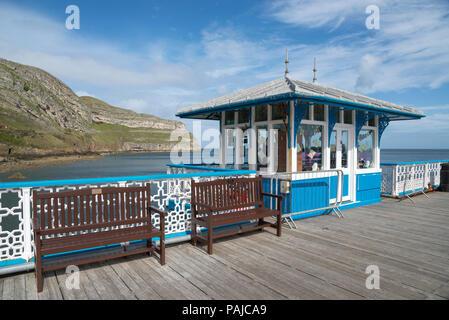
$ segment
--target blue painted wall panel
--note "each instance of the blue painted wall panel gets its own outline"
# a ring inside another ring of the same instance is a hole
[[[329,206],[329,187],[330,179],[326,178],[317,178],[319,179],[305,180],[298,180],[292,182],[291,194],[291,212],[296,212],[324,207]]]
[[[336,199],[337,189],[337,177],[321,178],[306,180],[300,180],[292,181],[291,194],[281,194],[285,196],[282,211],[284,213],[289,213],[305,211],[329,206],[329,199]],[[370,173],[368,174],[361,174],[357,175],[356,196],[356,201],[365,202],[370,202],[380,200],[381,173]],[[277,186],[270,186],[270,179],[264,179],[263,188],[265,192],[274,193],[279,193],[280,187],[280,180]],[[349,194],[349,175],[344,175],[343,195],[346,196]],[[266,206],[270,208],[270,199],[266,196],[264,200]],[[322,212],[318,212],[307,214],[308,216],[322,214]]]
[[[333,176],[332,178],[331,176],[331,199],[335,199],[337,194],[338,178],[337,176]],[[344,175],[343,182],[343,196],[348,196],[349,192],[349,175]]]
[[[358,174],[356,180],[357,186],[356,201],[364,201],[376,199],[380,198],[381,178],[381,173],[370,173],[368,174]]]

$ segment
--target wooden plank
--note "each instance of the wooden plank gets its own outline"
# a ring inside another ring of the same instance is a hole
[[[233,299],[253,299],[257,296],[259,291],[253,289],[261,286],[265,288],[262,292],[269,288],[270,293],[276,292],[284,298],[286,298],[286,294],[282,295],[279,290],[273,289],[269,286],[263,284],[254,279],[259,279],[253,274],[249,274],[236,267],[236,263],[230,262],[226,258],[226,262],[217,260],[217,256],[219,256],[221,252],[218,248],[222,249],[225,242],[217,241],[217,252],[213,255],[207,255],[197,248],[185,248],[189,252],[194,250],[205,256],[200,262],[199,259],[194,259],[190,262],[197,265],[195,269],[202,270],[201,276],[202,278],[209,277],[211,282],[216,286],[220,287],[222,294],[224,294],[227,299],[234,297]],[[243,279],[235,280],[235,274],[243,274],[252,279],[252,285],[244,285]],[[193,253],[188,255],[193,257]],[[251,259],[252,263],[255,262]]]
[[[72,226],[72,220],[73,208],[74,204],[72,199],[74,198],[72,197],[67,197],[67,217],[68,215],[67,224],[68,226]]]
[[[89,218],[89,223],[99,223],[99,220],[97,212],[97,195],[95,194],[89,195],[91,202],[89,206],[86,206],[91,216]]]
[[[101,267],[97,262],[84,269],[85,273],[91,282],[91,284],[95,289],[98,293],[100,300],[117,300],[122,298],[118,291],[114,289],[112,285],[107,281],[103,277],[100,271]]]
[[[447,262],[444,262],[426,253],[420,253],[410,250],[404,250],[400,248],[397,248],[391,245],[387,245],[383,244],[378,241],[370,240],[359,238],[353,240],[348,237],[347,234],[337,234],[330,231],[326,233],[325,237],[328,239],[333,240],[334,243],[338,243],[364,252],[370,251],[374,252],[378,255],[388,257],[392,259],[399,260],[412,264],[421,266],[422,268],[432,270],[441,273],[442,275],[447,274]],[[302,228],[301,232],[305,235],[310,236],[316,239],[317,235]]]
[[[114,261],[114,263],[110,265],[111,267],[126,285],[133,293],[138,299],[145,300],[159,300],[162,298],[154,290],[151,286],[147,285],[139,273],[135,272],[133,268],[129,267],[132,262],[128,259],[123,259],[119,261]]]
[[[26,296],[25,278],[25,274],[21,273],[23,274],[16,275],[14,278],[14,295],[13,299],[16,300],[25,300]]]
[[[189,280],[193,283],[204,292],[212,299],[221,299],[219,300],[228,299],[232,295],[232,291],[231,291],[219,281],[217,279],[213,274],[211,270],[200,263],[199,264],[195,263],[195,258],[191,259],[191,254],[181,254],[178,252],[174,253],[171,253],[171,255],[177,257],[178,264],[171,262],[171,268],[176,270],[185,277],[189,277]],[[199,254],[205,255],[203,252],[196,252],[195,256]],[[238,295],[238,291],[234,290],[235,294]],[[186,271],[191,272],[190,274],[184,272]],[[178,263],[184,260],[184,263]],[[187,269],[183,272],[183,268]],[[237,297],[233,298],[237,300]]]
[[[159,263],[156,259],[152,258],[145,258],[140,260],[150,266],[149,272],[153,273],[168,283],[175,284],[176,288],[181,292],[185,299],[192,300],[200,300],[208,298],[204,293],[181,276],[168,265],[168,266],[161,267]]]
[[[98,211],[97,215],[98,217],[98,221],[101,223],[105,222],[104,211],[104,204],[106,199],[105,198],[106,194],[99,194],[98,197]]]
[[[55,276],[62,294],[64,300],[86,300],[87,298],[86,294],[84,292],[81,288],[81,282],[80,285],[80,289],[72,288],[67,287],[67,280],[69,275],[67,274],[66,273],[64,269],[60,269],[55,271]],[[80,277],[81,279],[81,274]]]
[[[449,299],[449,283],[445,283],[435,290],[433,293],[438,296],[445,299]]]
[[[255,251],[227,241],[221,248],[225,250],[235,250],[237,246],[245,256],[253,255],[254,258],[260,261],[260,265],[253,265],[248,263],[243,259],[236,260],[235,264],[241,268],[243,273],[249,271],[257,275],[259,279],[270,279],[268,285],[272,286],[278,291],[286,295],[290,298],[309,299],[324,299],[328,298],[339,299],[360,299],[360,296],[338,287],[329,285],[324,281],[309,274],[290,268],[286,265],[275,260],[271,260]],[[270,270],[276,270],[276,272],[270,272],[269,266],[273,269]]]
[[[74,207],[74,211],[73,213],[74,217],[74,221],[75,225],[79,225],[79,212],[78,205],[79,197],[73,197]]]
[[[81,270],[80,279],[80,289],[83,290],[88,300],[99,300],[102,298],[101,297],[95,286],[92,285],[92,282],[87,273],[88,272],[84,271],[92,266],[92,264],[88,264],[86,265],[80,266],[80,272]]]
[[[14,278],[12,277],[8,277],[3,280],[3,287],[2,296],[2,300],[13,300],[14,298]]]
[[[112,297],[112,299],[119,300],[137,300],[136,296],[129,290],[119,278],[117,278],[115,272],[111,271],[111,269],[106,262],[99,262],[101,263],[96,263],[95,272],[101,282],[107,289],[109,293]]]
[[[185,279],[186,279],[199,290],[208,296],[209,299],[218,299],[223,300],[225,297],[225,295],[221,293],[221,289],[217,288],[216,284],[213,281],[211,284],[208,278],[201,278],[201,275],[185,263],[179,262],[181,261],[178,256],[178,253],[171,251],[170,255],[167,255],[168,261],[167,265]],[[184,258],[184,255],[181,256]]]
[[[364,225],[352,219],[346,219],[344,224],[335,221],[327,224],[327,228],[340,233],[346,233],[355,236],[359,236],[368,239],[372,239],[391,245],[411,250],[416,250],[422,253],[426,253],[431,254],[437,257],[449,257],[449,242],[448,245],[430,241],[422,241],[427,239],[409,232],[394,230],[390,230],[390,232],[386,232],[381,226],[376,226],[372,224],[368,224]],[[308,225],[307,229],[314,228],[318,229],[318,226],[312,226]],[[351,229],[347,227],[351,225]]]
[[[41,229],[44,229],[45,227],[45,204],[43,199],[40,199],[40,211]],[[51,213],[50,209],[51,205],[51,201],[47,200],[48,206],[47,205],[47,210],[48,222],[50,226],[50,219]],[[34,208],[33,212],[36,216],[37,219],[39,214],[38,212],[36,203],[33,204]]]
[[[26,291],[26,299],[29,300],[36,300],[38,299],[38,295],[37,291],[35,275],[34,272],[30,272],[26,273],[25,281]]]
[[[115,271],[109,264],[108,262],[102,262],[101,265],[103,266],[102,269],[104,272],[105,278],[107,277],[119,292],[121,296],[122,296],[124,300],[135,300],[138,298],[137,297],[134,293],[118,275]]]
[[[306,238],[302,237],[303,233],[300,233],[295,230],[294,234],[298,239],[291,239],[292,243],[302,243],[301,249],[324,256],[330,259],[334,260],[351,268],[358,265],[358,272],[363,272],[368,265],[375,264],[381,268],[383,277],[391,279],[401,279],[401,282],[411,281],[411,285],[415,287],[428,286],[428,281],[432,287],[432,279],[426,279],[425,275],[430,273],[415,267],[411,266],[396,259],[380,256],[367,251],[359,251],[349,247],[343,246],[333,241],[322,238]],[[432,277],[435,274],[431,273]],[[289,239],[282,239],[285,240],[291,240]],[[408,275],[406,278],[404,275]]]
[[[85,214],[85,202],[86,200],[84,195],[81,195],[80,198],[80,219],[81,225],[83,225],[87,222],[86,221],[87,214]]]
[[[196,248],[188,246],[184,248],[184,250],[189,258],[189,264],[193,270],[197,270],[198,274],[201,279],[206,279],[209,286],[213,284],[216,290],[218,290],[227,299],[231,299],[233,295],[235,299],[244,299],[243,297],[248,297],[249,287],[245,286],[241,279],[237,280],[237,276],[235,271],[230,269],[225,264],[218,263],[212,258]]]
[[[363,264],[352,264],[352,266],[348,266],[337,261],[328,258],[322,254],[316,254],[302,250],[298,247],[293,248],[280,241],[276,247],[272,246],[268,246],[262,236],[256,236],[256,241],[248,239],[243,239],[239,242],[244,242],[244,245],[253,250],[266,254],[268,258],[274,261],[278,260],[292,268],[301,272],[312,275],[316,278],[321,279],[330,285],[339,287],[365,298],[372,299],[402,299],[411,296],[408,291],[402,295],[398,294],[398,291],[405,291],[401,286],[391,282],[382,277],[382,291],[376,290],[368,290],[365,286],[366,276]],[[328,288],[324,292],[328,293]],[[418,298],[423,296],[417,296]]]
[[[149,285],[160,295],[162,299],[186,299],[182,292],[179,291],[175,284],[168,283],[159,277],[153,272],[148,271],[152,271],[147,264],[143,263],[141,259],[135,259],[131,267],[137,272],[144,275],[144,281]],[[159,266],[162,268],[167,269],[166,266]]]
[[[61,292],[54,272],[44,272],[44,291],[47,293],[44,295],[40,295],[39,293],[39,299],[52,300],[63,300],[63,296]]]

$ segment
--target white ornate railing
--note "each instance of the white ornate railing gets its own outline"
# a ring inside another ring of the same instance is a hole
[[[179,236],[186,235],[190,230],[190,183],[192,178],[198,181],[207,181],[225,177],[232,177],[254,175],[255,171],[231,170],[203,170],[181,166],[169,167],[170,174],[128,177],[43,181],[0,183],[0,268],[12,264],[27,262],[34,257],[34,245],[32,225],[32,194],[33,190],[45,192],[55,192],[69,190],[75,190],[87,188],[116,187],[141,186],[150,183],[152,196],[152,205],[168,212],[166,220],[166,236]],[[159,216],[153,222],[157,227],[159,224]]]
[[[394,163],[381,163],[382,175],[381,193],[384,195],[388,195],[396,197],[406,196],[406,195],[427,190],[429,186],[434,187],[438,187],[440,184],[440,178],[441,164],[449,161],[449,160],[441,160],[437,161],[414,162]]]

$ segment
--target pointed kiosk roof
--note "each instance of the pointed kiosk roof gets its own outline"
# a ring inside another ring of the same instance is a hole
[[[296,80],[289,77],[285,77],[275,80],[201,103],[180,109],[177,114],[178,117],[184,118],[207,119],[219,119],[219,115],[220,111],[234,110],[251,106],[282,102],[292,100],[300,100],[318,104],[318,103],[351,109],[363,110],[385,115],[392,120],[418,119],[424,117],[423,112],[410,107],[403,106],[335,88],[305,81]]]

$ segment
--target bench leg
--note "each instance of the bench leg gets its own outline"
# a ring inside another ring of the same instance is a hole
[[[191,244],[195,246],[197,245],[197,238],[196,240],[197,232],[197,226],[195,222],[193,221],[192,220],[191,229]]]
[[[264,218],[260,218],[258,222],[258,226],[260,226],[264,224],[265,223]],[[262,232],[264,231],[264,228],[262,228],[258,229]]]
[[[151,238],[147,240],[147,247],[150,248],[152,247],[152,238]],[[146,253],[148,254],[146,255],[151,256],[151,253],[153,252],[150,251]]]
[[[35,255],[35,276],[36,280],[37,292],[42,292],[43,290],[43,280],[42,269],[41,258],[39,255]]]
[[[208,228],[208,254],[212,255],[213,253],[213,232],[212,234],[213,229],[211,225],[209,225]]]
[[[281,232],[282,218],[281,212],[280,211],[277,217],[277,236],[279,237],[281,236]]]
[[[163,235],[160,240],[160,259],[161,265],[165,265],[165,238]]]

